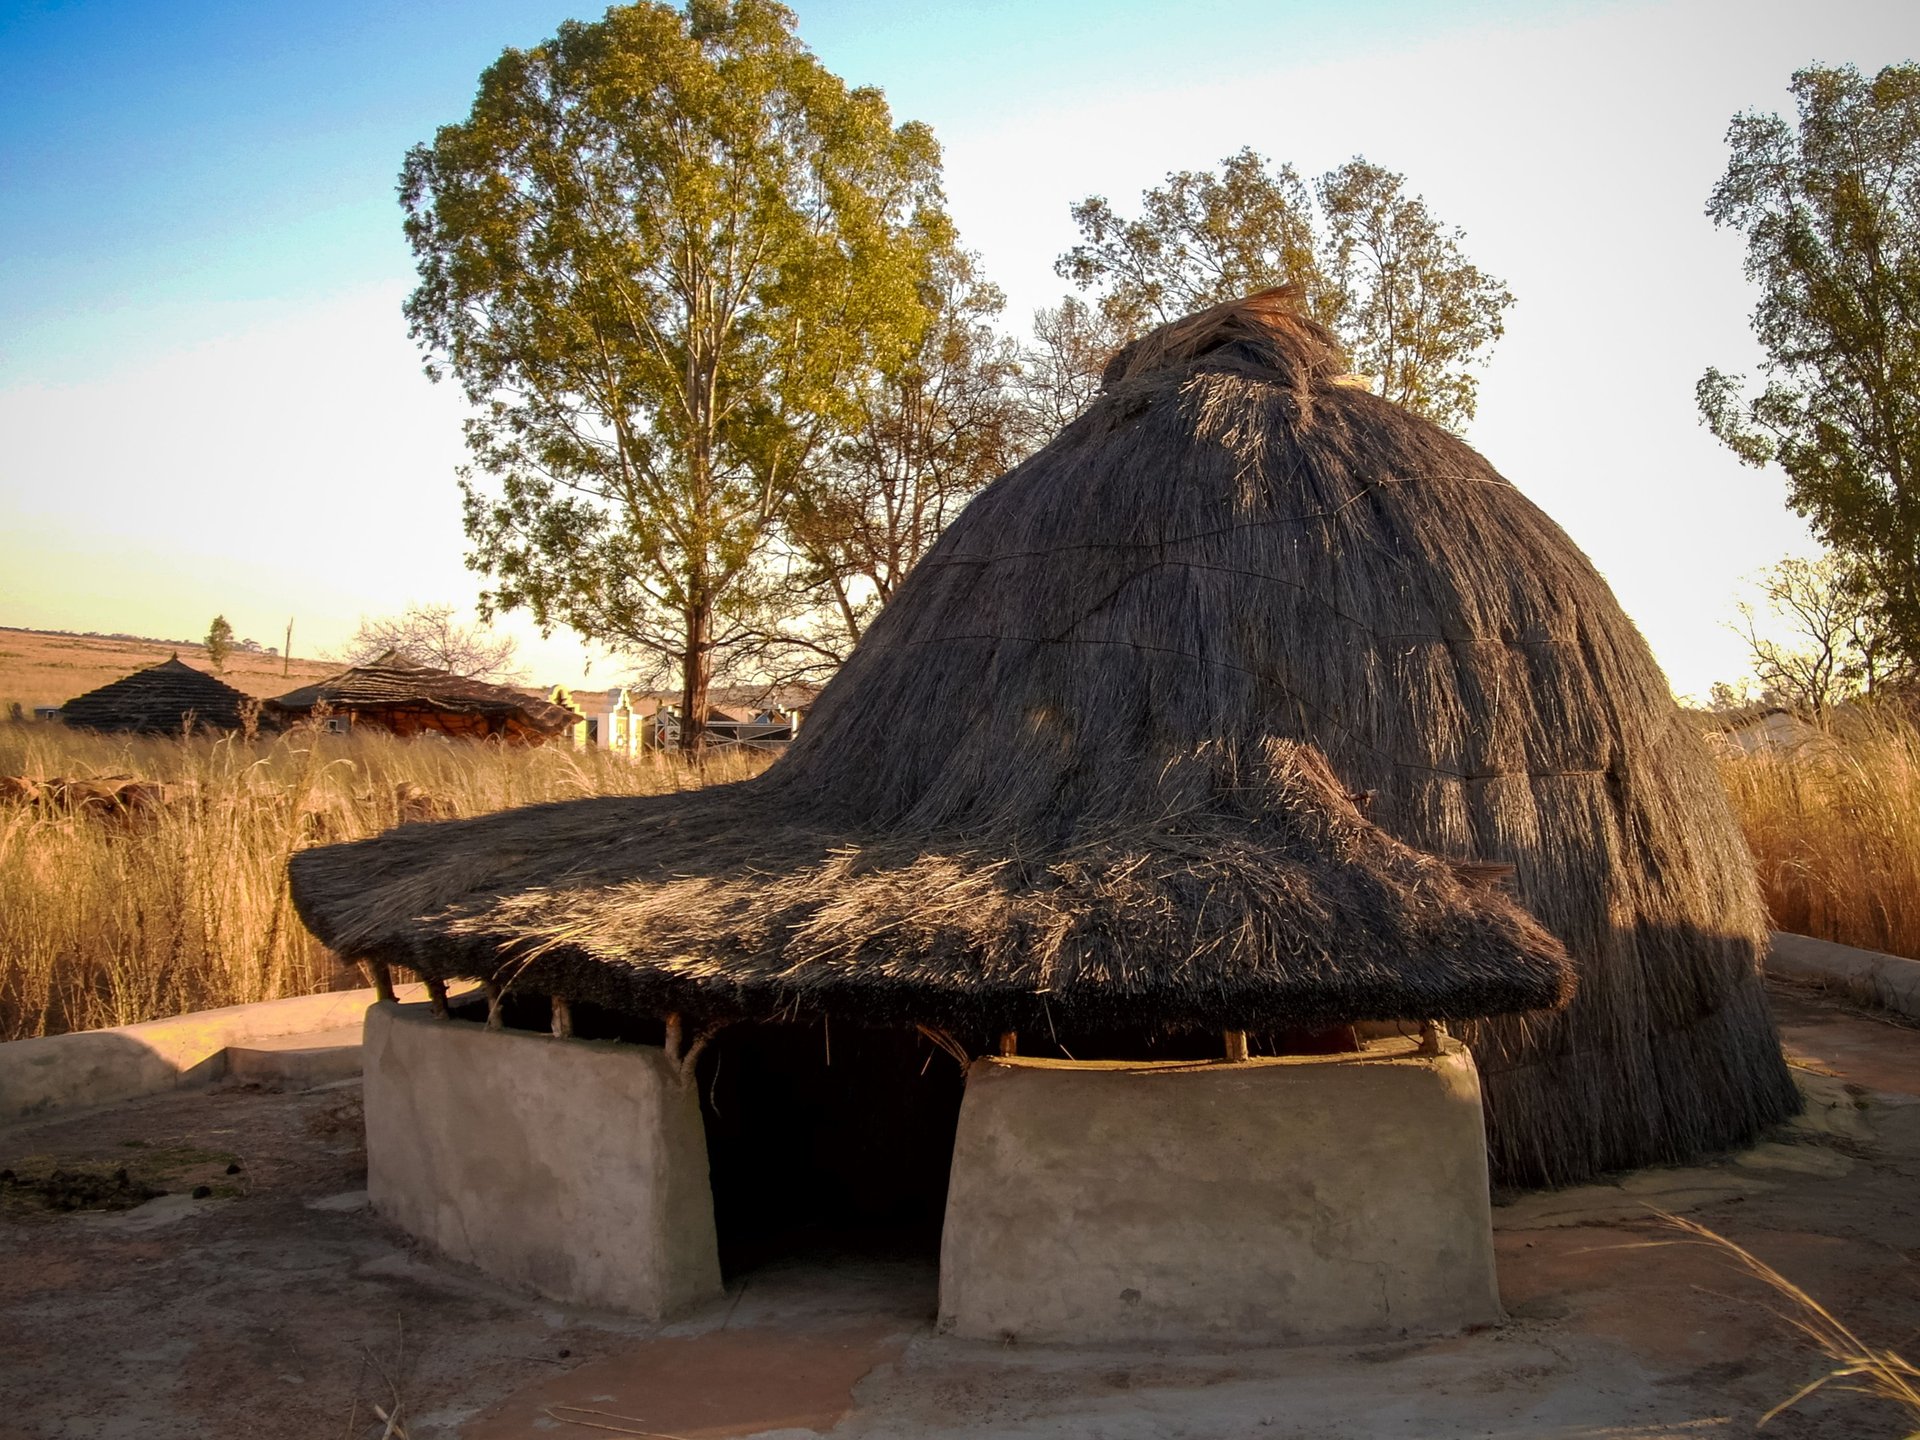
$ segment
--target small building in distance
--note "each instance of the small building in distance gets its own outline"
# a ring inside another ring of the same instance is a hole
[[[185,665],[176,654],[167,661],[146,668],[70,700],[57,713],[66,725],[98,731],[173,734],[194,730],[234,731],[245,728],[249,717],[259,711],[259,701],[210,675]]]
[[[591,730],[589,717],[576,699],[570,688],[563,684],[556,684],[542,695],[536,691],[528,692],[569,713],[572,718],[562,736],[575,748],[585,748],[590,742]]]
[[[1736,710],[1694,712],[1711,748],[1721,754],[1753,756],[1757,754],[1789,752],[1818,737],[1821,732],[1783,706],[1756,704]]]
[[[637,690],[622,686],[607,690],[603,701],[597,694],[583,703],[589,745],[633,758],[646,753],[678,749],[680,741],[680,710],[674,692]],[[771,750],[781,749],[792,739],[816,691],[796,686],[777,689],[738,687],[716,691],[706,713],[706,744],[715,749],[738,745]]]
[[[369,726],[403,736],[430,734],[535,745],[568,735],[582,717],[575,711],[522,691],[415,664],[391,650],[369,664],[357,666],[265,702],[266,713],[283,723],[309,718],[324,704],[330,731],[346,732]]]
[[[602,693],[596,692],[585,704],[588,741],[592,746],[633,759],[649,750],[661,748],[656,728],[662,707],[659,700],[643,692],[635,693],[624,686],[615,686]]]

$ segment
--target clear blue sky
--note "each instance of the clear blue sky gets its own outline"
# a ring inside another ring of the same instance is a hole
[[[296,612],[299,650],[339,643],[357,619],[419,601],[470,602],[452,473],[461,460],[457,397],[424,383],[397,309],[411,277],[393,186],[404,149],[467,111],[479,73],[505,46],[535,44],[578,8],[559,3],[149,3],[0,3],[0,623],[198,634],[215,608],[265,640]],[[1875,0],[1424,4],[1401,0],[1292,4],[1004,3],[946,6],[834,0],[799,5],[801,35],[845,78],[884,87],[899,117],[929,120],[947,147],[949,195],[963,233],[1012,297],[1011,326],[1060,294],[1050,262],[1072,239],[1067,204],[1097,190],[1125,208],[1170,168],[1204,166],[1246,143],[1314,174],[1358,152],[1401,170],[1521,299],[1487,373],[1473,441],[1594,554],[1684,690],[1738,669],[1739,648],[1721,627],[1742,576],[1808,541],[1780,504],[1780,480],[1735,466],[1694,424],[1691,385],[1704,364],[1750,365],[1738,244],[1700,216],[1734,110],[1783,107],[1790,70],[1813,59],[1872,67],[1920,54],[1920,7]],[[581,648],[562,640],[533,650],[543,676],[578,679]]]
[[[0,4],[0,181],[7,199],[0,211],[0,378],[58,379],[88,373],[126,349],[191,329],[188,312],[319,301],[349,287],[408,276],[410,263],[400,230],[393,185],[406,147],[466,112],[481,72],[506,46],[537,44],[570,15],[592,19],[600,10],[561,3],[234,3],[122,2]],[[1104,96],[1217,65],[1243,72],[1250,52],[1325,60],[1361,56],[1384,35],[1402,40],[1584,7],[1541,3],[1415,4],[1384,0],[1300,4],[1004,3],[941,6],[841,0],[801,6],[802,36],[846,79],[887,89],[898,113],[945,127],[1032,104]]]

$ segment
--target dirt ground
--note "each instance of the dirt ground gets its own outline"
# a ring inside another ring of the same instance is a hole
[[[1,1132],[0,1243],[0,1439],[170,1440],[174,1437],[380,1437],[396,1404],[413,1440],[616,1434],[679,1437],[1098,1437],[1102,1440],[1473,1436],[1509,1440],[1748,1436],[1767,1409],[1822,1372],[1823,1362],[1778,1314],[1779,1301],[1714,1248],[1676,1239],[1652,1209],[1684,1210],[1796,1280],[1868,1340],[1920,1360],[1920,1033],[1804,991],[1775,994],[1785,1038],[1814,1102],[1807,1118],[1739,1157],[1523,1199],[1495,1212],[1506,1325],[1444,1340],[1280,1350],[1095,1352],[957,1342],[932,1333],[935,1275],[929,1262],[819,1256],[753,1272],[710,1309],[663,1329],[532,1301],[422,1252],[365,1210],[358,1083],[296,1095],[239,1087],[161,1097]],[[1767,1425],[1782,1440],[1866,1440],[1907,1434],[1893,1410],[1861,1397],[1822,1394]],[[50,1209],[56,1203],[133,1203],[145,1188],[169,1193],[119,1211]]]

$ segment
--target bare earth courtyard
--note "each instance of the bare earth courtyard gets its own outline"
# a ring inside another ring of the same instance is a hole
[[[821,1255],[751,1272],[710,1309],[663,1328],[532,1302],[419,1250],[367,1211],[358,1082],[293,1094],[240,1085],[165,1096],[0,1131],[0,1313],[0,1437],[379,1437],[398,1398],[407,1435],[492,1440],[541,1435],[952,1437],[1499,1437],[1738,1437],[1823,1367],[1776,1312],[1775,1299],[1712,1248],[1675,1243],[1651,1209],[1684,1210],[1786,1273],[1871,1341],[1913,1355],[1920,1327],[1920,1032],[1800,990],[1774,989],[1788,1050],[1812,1099],[1809,1115],[1750,1153],[1696,1169],[1641,1172],[1614,1185],[1530,1196],[1495,1211],[1505,1324],[1451,1339],[1366,1346],[1218,1352],[1075,1350],[956,1341],[933,1334],[935,1271],[927,1260]],[[1819,1396],[1766,1427],[1781,1438],[1896,1436],[1898,1418],[1861,1399]],[[111,1212],[60,1211],[82,1191],[41,1183],[53,1169],[172,1192],[143,1206]]]

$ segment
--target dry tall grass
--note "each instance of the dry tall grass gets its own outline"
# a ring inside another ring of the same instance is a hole
[[[1847,712],[1832,733],[1787,750],[1723,757],[1721,771],[1755,859],[1766,902],[1775,928],[1920,959],[1920,725],[1896,710]]]
[[[387,735],[320,736],[304,729],[270,740],[99,737],[53,725],[0,723],[0,775],[77,778],[127,773],[174,787],[167,804],[137,815],[65,814],[23,806],[0,807],[0,1040],[115,1024],[362,983],[307,934],[289,907],[285,883],[286,858],[297,847],[370,835],[427,811],[459,817],[541,801],[596,795],[653,793],[742,777],[763,767],[764,757],[725,752],[698,772],[672,759],[633,763],[598,752],[393,739]]]

